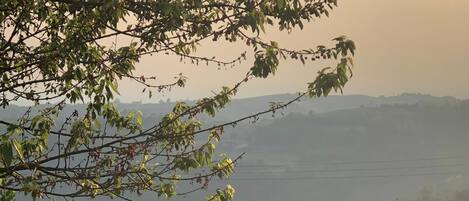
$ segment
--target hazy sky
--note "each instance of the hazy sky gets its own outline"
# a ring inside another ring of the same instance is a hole
[[[330,17],[309,23],[303,30],[287,34],[271,29],[266,34],[267,40],[277,40],[282,47],[298,49],[314,47],[320,44],[332,45],[331,39],[337,36],[345,35],[354,40],[358,49],[355,59],[355,76],[345,90],[345,94],[384,95],[397,95],[404,92],[424,93],[439,96],[453,96],[461,98],[469,98],[469,0],[339,0],[339,6]],[[182,73],[189,77],[188,86],[183,89],[177,89],[162,96],[157,94],[150,100],[141,94],[141,89],[138,85],[128,81],[122,81],[120,85],[121,99],[125,101],[157,101],[161,99],[194,99],[209,95],[224,85],[230,86],[243,77],[252,62],[248,61],[234,68],[218,70],[216,65],[207,66],[203,65],[197,66],[180,63],[178,59],[170,56],[153,55],[145,58],[137,65],[139,73],[156,76],[161,81],[168,81],[174,75]],[[245,97],[288,92],[296,92],[305,89],[306,83],[314,79],[318,69],[334,64],[333,62],[309,63],[305,65],[293,61],[282,61],[275,77],[252,81],[240,90],[238,97]],[[198,54],[215,56],[228,59],[234,58],[244,51],[244,46],[239,44],[215,43],[209,42],[200,47]]]

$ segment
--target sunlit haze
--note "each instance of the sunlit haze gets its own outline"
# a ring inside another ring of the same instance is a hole
[[[309,23],[302,31],[296,30],[290,34],[282,33],[273,28],[266,31],[265,39],[278,41],[281,46],[294,49],[310,48],[320,44],[331,45],[334,37],[344,35],[355,41],[358,51],[355,60],[354,76],[351,83],[346,86],[345,94],[383,95],[387,96],[396,95],[406,92],[429,94],[439,96],[452,96],[460,98],[469,98],[469,85],[467,57],[469,42],[469,17],[469,0],[397,0],[393,1],[361,0],[339,1],[339,6],[329,17]],[[121,101],[134,101],[155,102],[161,99],[194,99],[212,94],[223,85],[230,86],[241,79],[252,64],[252,58],[233,68],[218,68],[215,64],[198,66],[180,63],[179,58],[162,54],[145,57],[137,66],[138,70],[136,74],[155,75],[161,83],[169,82],[173,76],[182,73],[188,77],[188,86],[183,89],[177,89],[165,94],[157,94],[151,99],[141,93],[141,86],[130,80],[120,82]],[[254,80],[240,90],[237,98],[280,93],[293,93],[305,89],[306,83],[312,80],[319,69],[334,64],[334,62],[315,63],[311,61],[305,65],[290,61],[282,61],[276,76],[265,79]],[[197,54],[231,60],[244,51],[251,51],[240,44],[207,41],[202,43]]]

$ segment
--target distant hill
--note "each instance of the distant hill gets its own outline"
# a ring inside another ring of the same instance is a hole
[[[385,104],[401,104],[432,103],[437,104],[461,101],[452,97],[436,97],[428,95],[405,93],[401,95],[385,97],[385,96],[376,97],[361,95],[354,95],[332,96],[315,99],[304,98],[299,102],[293,104],[283,111],[284,114],[295,113],[307,114],[311,112],[316,113],[321,113],[339,110],[363,107],[376,107]],[[216,120],[227,120],[253,113],[265,109],[269,109],[269,102],[286,102],[294,98],[296,94],[280,94],[276,95],[272,95],[249,98],[238,99],[234,99],[228,107],[218,113]],[[146,103],[141,103],[137,102],[131,103],[125,103],[117,102],[118,106],[123,112],[130,111],[139,110],[144,112],[144,116],[148,118],[153,118],[150,122],[154,122],[154,117],[160,117],[168,112],[174,104],[174,102]],[[20,106],[11,106],[4,109],[0,109],[0,119],[12,120],[26,111],[28,107]],[[69,114],[75,110],[83,111],[86,106],[79,104],[75,105],[70,105],[65,108],[64,116]],[[194,103],[194,101],[187,101],[190,103]]]
[[[266,154],[281,153],[285,155],[290,154],[289,159],[305,160],[303,159],[313,160],[346,161],[351,159],[356,160],[377,160],[384,157],[396,159],[412,157],[416,158],[420,157],[447,154],[464,154],[469,148],[466,148],[469,141],[469,101],[461,101],[459,102],[441,102],[437,104],[428,102],[420,102],[413,104],[392,104],[375,107],[367,107],[339,110],[315,114],[291,113],[279,119],[273,120],[268,124],[257,126],[245,135],[251,135],[252,142],[249,143],[249,151],[259,154]]]
[[[244,133],[240,132],[230,138],[239,140],[231,145],[246,144],[234,152],[247,152],[238,169],[238,173],[232,181],[239,186],[240,200],[257,200],[261,201],[274,200],[290,200],[301,201],[318,200],[351,201],[385,201],[394,200],[396,195],[407,195],[418,190],[423,186],[452,181],[450,178],[458,178],[469,171],[469,101],[459,101],[452,98],[436,98],[428,96],[405,95],[400,97],[378,98],[363,97],[367,100],[374,100],[374,104],[381,103],[381,106],[351,108],[320,113],[291,113],[267,123],[255,126]],[[268,193],[260,195],[255,192],[263,192]]]
[[[246,152],[231,180],[213,183],[231,183],[237,187],[237,201],[309,201],[313,200],[330,201],[393,201],[396,197],[414,194],[423,186],[442,182],[469,172],[469,101],[456,99],[451,97],[436,97],[418,94],[403,94],[398,96],[386,97],[374,97],[358,95],[332,96],[315,100],[305,99],[292,105],[274,118],[268,114],[255,124],[245,123],[235,128],[227,128],[219,147],[222,151],[235,155],[242,152]],[[234,101],[214,119],[205,117],[205,121],[210,124],[215,121],[227,121],[268,108],[270,102],[285,102],[293,98],[293,93],[232,100]],[[167,102],[158,104],[126,103],[117,103],[123,112],[134,110],[144,111],[144,120],[147,126],[170,110],[174,102]],[[15,106],[0,110],[0,120],[13,120],[28,108]],[[179,200],[203,200],[204,191]],[[66,106],[66,113],[76,110],[83,111],[84,105]],[[151,201],[155,199],[155,195],[146,194],[133,200]],[[98,201],[108,201],[107,197]]]

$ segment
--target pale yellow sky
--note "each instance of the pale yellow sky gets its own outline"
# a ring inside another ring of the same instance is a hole
[[[345,90],[345,94],[384,95],[395,95],[405,92],[425,93],[440,96],[454,96],[460,98],[469,98],[469,0],[339,0],[339,6],[330,17],[310,23],[301,31],[295,31],[291,34],[281,33],[273,29],[266,33],[266,39],[278,41],[281,46],[297,49],[313,47],[320,44],[334,44],[329,40],[337,36],[345,35],[354,40],[358,48],[355,60],[355,76]],[[217,65],[205,65],[196,66],[180,63],[178,59],[170,56],[154,55],[144,58],[137,66],[139,73],[156,76],[162,81],[168,81],[174,75],[182,73],[189,77],[188,86],[165,94],[155,94],[151,100],[141,94],[141,87],[128,81],[122,81],[120,85],[121,97],[122,101],[134,101],[155,102],[161,99],[194,99],[209,95],[226,85],[230,86],[241,78],[250,67],[252,62],[248,61],[232,69],[217,70]],[[306,83],[313,80],[318,69],[334,64],[330,62],[312,63],[303,64],[290,61],[282,61],[275,77],[253,81],[241,89],[238,98],[278,93],[295,92],[305,89]],[[246,48],[241,44],[216,43],[207,42],[200,48],[199,55],[213,55],[229,59],[235,57]]]

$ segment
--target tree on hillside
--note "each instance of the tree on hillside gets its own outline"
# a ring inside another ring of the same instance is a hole
[[[26,112],[14,122],[0,120],[6,128],[0,135],[0,184],[2,200],[14,199],[16,192],[23,192],[34,198],[116,197],[128,200],[127,196],[152,191],[163,197],[187,194],[206,187],[213,178],[227,178],[232,172],[239,156],[214,155],[217,141],[221,139],[225,127],[281,109],[305,96],[315,97],[326,96],[332,91],[341,91],[351,75],[351,57],[356,49],[353,42],[343,37],[333,39],[335,46],[329,47],[320,45],[312,49],[289,50],[281,47],[274,41],[265,41],[260,37],[268,25],[288,32],[294,29],[302,29],[305,23],[327,15],[338,4],[336,0],[90,0],[3,0],[0,6],[0,80],[0,103],[3,109],[19,101],[35,103],[33,109]],[[173,83],[157,83],[154,76],[136,75],[135,70],[139,60],[146,55],[160,56],[166,54],[175,55],[195,65],[204,64],[214,64],[222,66],[245,65],[252,67],[235,85],[222,87],[218,93],[211,97],[202,98],[192,105],[178,101],[172,110],[151,127],[143,127],[141,112],[120,113],[113,100],[118,91],[118,80],[129,79],[141,84],[144,93],[150,95],[185,86],[187,75],[176,75]],[[217,111],[225,107],[241,86],[255,78],[266,78],[275,74],[280,61],[288,59],[299,60],[304,63],[320,59],[336,60],[337,65],[319,71],[317,77],[307,84],[307,90],[289,102],[272,104],[269,109],[232,121],[206,127],[197,119],[203,114],[215,116]],[[194,54],[201,43],[219,43],[224,42],[245,44],[246,52],[242,52],[230,61],[218,60],[210,55],[200,56]],[[228,185],[210,194],[208,200],[231,200],[235,189]],[[72,103],[83,103],[87,105],[85,113],[64,114],[63,108]],[[186,192],[177,191],[176,187],[182,183],[192,184],[193,189]],[[55,122],[59,115],[67,115],[66,121],[62,123]],[[31,112],[40,105],[48,102],[54,103],[41,106],[39,112]],[[248,58],[254,61],[246,65]],[[194,139],[206,139],[203,143]]]

